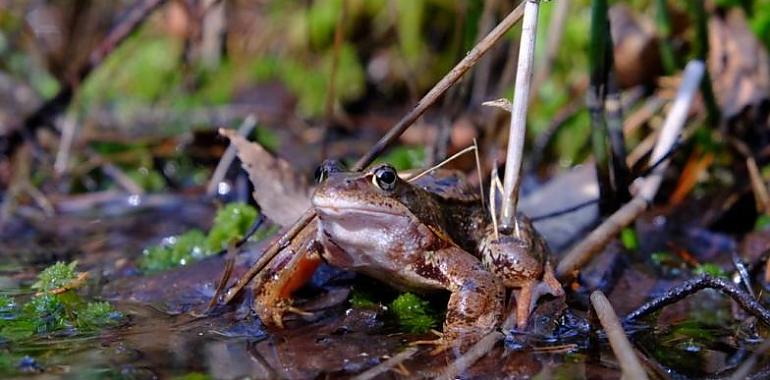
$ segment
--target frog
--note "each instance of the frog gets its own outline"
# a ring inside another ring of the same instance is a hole
[[[505,287],[511,288],[516,304],[516,328],[525,329],[529,315],[539,297],[545,294],[562,296],[563,290],[553,274],[545,243],[527,218],[518,217],[516,233],[510,236],[496,234],[490,217],[462,175],[454,171],[436,170],[411,182],[405,179],[389,164],[378,164],[362,172],[346,172],[337,165],[325,163],[320,182],[311,197],[311,204],[318,216],[287,250],[283,250],[258,280],[255,309],[265,323],[281,326],[284,313],[291,310],[289,296],[321,261],[377,279],[398,289],[423,293],[445,290],[450,292],[441,341],[447,343],[482,336],[500,326],[505,306]]]

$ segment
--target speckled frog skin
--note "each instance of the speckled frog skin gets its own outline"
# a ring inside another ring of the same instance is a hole
[[[499,325],[503,310],[504,286],[515,287],[517,294],[517,326],[524,328],[535,297],[545,293],[560,295],[561,288],[550,272],[547,281],[541,281],[549,268],[545,244],[526,219],[519,221],[519,233],[524,239],[505,237],[495,239],[488,216],[461,177],[444,174],[409,183],[400,178],[391,166],[382,163],[363,173],[333,173],[313,192],[312,203],[319,216],[318,237],[324,248],[323,256],[330,264],[362,273],[403,289],[416,290],[446,289],[451,293],[444,325],[444,333],[448,341],[460,336],[485,334]]]
[[[477,193],[458,172],[437,170],[411,182],[402,179],[390,165],[380,164],[360,173],[343,172],[338,166],[327,162],[321,173],[323,179],[312,195],[312,204],[319,217],[304,229],[271,263],[255,284],[256,292],[254,308],[264,323],[282,327],[284,313],[292,311],[290,295],[310,277],[322,258],[332,265],[365,274],[401,289],[415,291],[447,290],[451,293],[444,324],[443,344],[449,345],[464,337],[476,338],[491,331],[500,325],[503,314],[505,287],[511,288],[516,301],[516,322],[519,329],[526,329],[530,311],[541,294],[563,295],[563,290],[554,276],[549,262],[546,244],[527,219],[522,217],[517,220],[518,235],[496,237],[488,214],[481,205]]]

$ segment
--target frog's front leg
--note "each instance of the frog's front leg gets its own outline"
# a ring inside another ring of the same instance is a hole
[[[312,222],[299,233],[286,248],[282,249],[278,254],[263,271],[255,283],[255,296],[253,308],[264,324],[283,328],[283,317],[291,308],[291,297],[292,293],[307,283],[320,263],[320,252],[321,248],[316,239],[317,222]]]
[[[459,248],[452,246],[436,251],[431,251],[425,254],[425,259],[418,262],[416,266],[417,271],[421,276],[438,281],[451,292],[443,329],[444,335],[442,344],[450,346],[464,339],[476,340],[499,326],[502,316],[505,291],[503,285],[493,274],[486,270],[476,258]]]
[[[512,294],[516,302],[516,328],[520,330],[525,330],[529,320],[529,316],[540,298],[545,295],[549,294],[555,297],[560,297],[564,295],[564,291],[561,285],[556,278],[551,264],[548,261],[545,263],[543,276],[541,280],[532,280],[524,282],[519,289],[513,289]]]

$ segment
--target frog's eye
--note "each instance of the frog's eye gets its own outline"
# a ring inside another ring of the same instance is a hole
[[[324,181],[328,178],[330,174],[344,171],[342,164],[336,160],[332,160],[328,159],[323,162],[320,166],[316,168],[314,176],[316,183],[320,183]]]
[[[395,187],[396,181],[398,177],[396,172],[394,168],[388,165],[383,165],[383,166],[376,168],[373,173],[372,181],[374,185],[381,189],[385,191],[392,191]]]

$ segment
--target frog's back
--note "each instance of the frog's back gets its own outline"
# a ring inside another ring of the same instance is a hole
[[[434,169],[410,183],[433,194],[446,201],[474,202],[480,199],[478,188],[471,185],[463,173],[455,170],[441,169]],[[408,172],[414,175],[418,174],[422,171]]]

